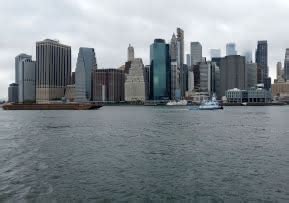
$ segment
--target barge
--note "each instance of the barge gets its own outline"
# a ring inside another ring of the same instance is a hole
[[[5,110],[89,110],[98,109],[102,107],[102,105],[94,104],[84,104],[76,103],[58,104],[17,104],[9,103],[7,104],[3,104],[2,107]]]

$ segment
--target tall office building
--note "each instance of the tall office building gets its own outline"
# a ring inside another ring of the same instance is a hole
[[[131,44],[129,44],[127,55],[127,61],[132,61],[134,58],[134,47],[131,46]]]
[[[91,84],[92,72],[93,68],[96,64],[96,60],[95,53],[93,48],[88,48],[81,47],[79,50],[76,67],[75,74],[75,86],[76,96],[75,100],[78,102],[87,102],[91,100],[92,98],[91,93],[92,95]]]
[[[257,83],[257,64],[255,63],[246,63],[247,80],[247,86],[248,88],[255,87],[256,87]]]
[[[170,46],[170,55],[171,61],[177,61],[178,55],[178,42],[176,37],[175,34],[173,34],[171,39]]]
[[[184,32],[181,28],[177,28],[177,35],[178,47],[178,51],[179,63],[180,65],[184,64]]]
[[[237,55],[236,46],[236,44],[234,43],[227,43],[226,46],[226,56]]]
[[[191,65],[195,65],[200,62],[202,61],[202,44],[201,46],[200,42],[191,42],[190,46],[190,50],[191,54],[190,52],[191,60]]]
[[[243,90],[247,88],[246,70],[245,61],[245,57],[237,55],[233,55],[231,56],[227,56],[223,58],[221,58],[220,65],[220,78],[221,84],[220,86],[221,90],[220,92],[221,96],[225,96],[225,91],[231,89],[236,88],[241,89]]]
[[[284,77],[287,82],[289,79],[289,48],[287,48],[285,53],[284,68]]]
[[[165,40],[161,39],[155,39],[153,44],[151,44],[150,49],[150,63],[151,61],[150,70],[150,79],[151,77],[150,84],[150,99],[153,100],[168,100],[170,97],[170,91],[171,91],[170,87],[171,73],[170,62],[169,49],[169,45],[165,43]]]
[[[23,53],[18,55],[15,58],[15,83],[17,83],[18,85],[19,81],[19,75],[20,67],[22,64],[23,59],[27,59],[32,60],[32,56],[30,55],[28,55]]]
[[[210,51],[211,59],[216,58],[220,58],[221,56],[221,49],[211,49]]]
[[[276,69],[276,76],[277,80],[279,80],[283,78],[283,77],[282,63],[281,62],[277,62]]]
[[[145,79],[146,83],[146,89],[145,87],[146,91],[146,99],[149,99],[150,93],[150,65],[145,65],[144,70]]]
[[[260,65],[260,66],[262,70],[262,79],[264,84],[265,79],[268,78],[268,48],[267,41],[265,40],[261,41],[258,41],[255,57],[255,60],[258,65]]]
[[[244,55],[245,57],[246,63],[252,63],[253,62],[252,55],[252,51],[246,51],[245,53],[244,51]]]
[[[190,54],[186,54],[186,63],[188,67],[191,67],[191,58]]]
[[[172,61],[171,64],[171,98],[175,100],[179,100],[181,97],[181,91],[180,74],[180,69],[176,61]]]
[[[144,66],[141,58],[137,58],[133,59],[131,64],[131,68],[129,72],[126,76],[125,83],[125,101],[131,101],[129,102],[136,101],[134,102],[140,101],[144,102],[146,99],[146,92],[147,82],[146,80]]]
[[[65,96],[65,87],[70,84],[71,74],[71,47],[66,45],[61,44],[57,41],[46,39],[47,40],[37,42],[36,45],[36,103],[46,103],[52,100],[58,100]]]
[[[34,103],[36,99],[36,62],[31,60],[32,59],[25,58],[27,59],[22,59],[19,63],[19,72],[18,91],[18,102],[21,103],[29,102],[30,103]]]
[[[93,70],[92,77],[92,95],[93,101],[113,102],[112,103],[124,101],[124,89],[125,75],[123,70],[115,69],[98,69],[94,68]]]

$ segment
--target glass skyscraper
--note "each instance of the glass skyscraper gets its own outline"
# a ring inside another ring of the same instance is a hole
[[[91,88],[92,72],[93,68],[96,64],[96,60],[95,53],[93,48],[85,48],[81,47],[80,49],[79,47],[79,52],[77,62],[75,74],[76,101],[79,102],[86,102],[91,100],[92,98],[91,94],[92,94]]]
[[[265,40],[263,41],[258,41],[256,53],[255,58],[256,56],[256,63],[261,67],[262,73],[262,79],[260,79],[264,82],[267,77],[268,79],[268,48],[267,41]]]
[[[169,49],[169,45],[165,43],[165,40],[161,39],[155,39],[153,44],[151,44],[150,49],[150,62],[151,66],[150,67],[151,71],[150,72],[151,76],[150,85],[151,86],[150,90],[150,99],[153,100],[166,100],[170,99],[170,84],[171,74]]]

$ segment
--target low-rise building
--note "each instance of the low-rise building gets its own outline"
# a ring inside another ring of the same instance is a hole
[[[226,98],[228,103],[241,103],[248,102],[248,91],[246,90],[242,90],[235,88],[233,89],[227,90],[225,93]]]
[[[225,93],[227,102],[230,103],[270,103],[272,100],[272,96],[271,91],[264,88],[256,87],[254,87],[247,90],[241,90],[236,88],[228,90]]]
[[[8,102],[17,103],[18,103],[18,84],[14,83],[13,83],[9,85],[8,90]]]

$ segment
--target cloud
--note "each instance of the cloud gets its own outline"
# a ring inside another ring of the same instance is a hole
[[[35,42],[46,38],[57,39],[63,43],[72,46],[73,64],[74,69],[79,47],[94,47],[99,67],[104,68],[110,67],[117,68],[126,61],[126,50],[130,42],[134,46],[137,57],[142,57],[145,63],[149,63],[149,47],[155,38],[164,38],[168,42],[178,26],[185,30],[186,51],[188,54],[190,41],[200,41],[203,46],[204,55],[209,56],[209,48],[221,48],[224,55],[226,42],[235,42],[239,53],[249,50],[254,51],[258,40],[268,39],[269,53],[270,74],[275,78],[275,64],[284,58],[285,48],[289,47],[288,41],[289,31],[287,25],[289,2],[282,0],[245,0],[241,1],[223,0],[216,1],[212,0],[193,1],[189,0],[148,0],[144,1],[128,0],[117,1],[113,0],[102,1],[98,0],[51,0],[47,1],[31,0],[22,1],[16,0],[2,0],[0,8],[0,21],[1,25],[0,40],[0,98],[7,95],[7,85],[14,80],[14,57],[20,53],[32,54],[35,59]]]

